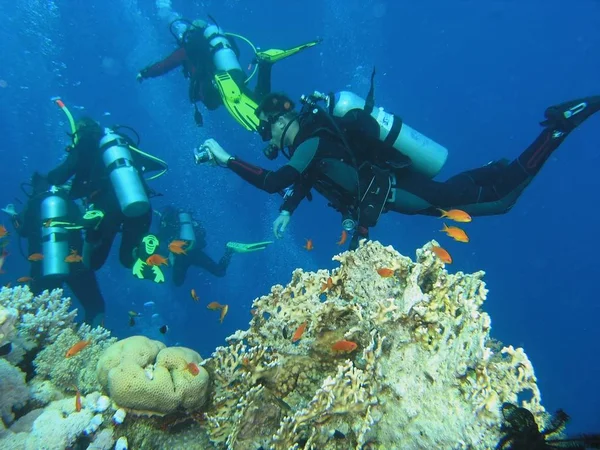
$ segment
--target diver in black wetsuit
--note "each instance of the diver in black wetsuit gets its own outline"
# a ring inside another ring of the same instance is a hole
[[[161,242],[169,243],[175,240],[183,240],[189,243],[185,246],[185,254],[172,254],[171,259],[173,270],[173,282],[176,286],[180,286],[184,283],[187,272],[190,266],[200,267],[217,277],[224,277],[234,252],[227,247],[220,261],[216,262],[202,250],[206,247],[206,231],[199,222],[195,221],[190,213],[182,211],[177,211],[173,206],[167,206],[161,212],[160,229],[157,236]]]
[[[75,258],[69,263],[67,257],[80,254],[83,244],[81,229],[95,227],[102,216],[90,213],[85,215],[69,197],[67,190],[50,185],[42,175],[34,173],[31,180],[32,191],[23,211],[17,213],[11,204],[2,210],[11,215],[13,225],[19,235],[28,241],[28,255],[43,254],[42,261],[32,261],[30,273],[30,290],[35,296],[43,291],[61,288],[65,282],[84,307],[86,322],[95,326],[102,323],[105,311],[105,303],[93,271],[89,269]]]
[[[64,162],[48,173],[47,177],[50,184],[61,185],[74,176],[70,196],[74,199],[84,198],[88,204],[92,202],[95,208],[104,212],[104,218],[98,228],[87,232],[83,251],[84,263],[93,270],[98,270],[106,261],[116,234],[122,232],[119,256],[123,267],[132,268],[136,259],[135,250],[149,230],[151,224],[152,214],[148,197],[149,190],[141,173],[141,167],[128,147],[130,143],[126,137],[108,128],[103,128],[95,121],[89,118],[83,118],[77,122],[77,130],[74,136],[74,144]]]
[[[259,131],[264,141],[271,141],[264,154],[273,160],[279,151],[289,147],[289,162],[274,172],[262,169],[230,155],[216,141],[209,139],[196,153],[196,161],[214,160],[218,165],[228,168],[253,185],[269,193],[275,193],[291,186],[280,209],[281,213],[274,224],[274,232],[279,238],[289,222],[292,213],[313,187],[329,200],[330,204],[355,225],[351,248],[357,247],[359,238],[368,238],[368,228],[375,226],[381,213],[391,211],[409,214],[439,215],[438,209],[461,209],[474,216],[503,214],[510,210],[520,195],[551,155],[575,128],[600,109],[600,95],[579,99],[546,108],[542,132],[527,149],[513,161],[503,160],[461,173],[444,182],[433,181],[429,176],[412,169],[413,161],[391,145],[403,131],[402,120],[389,114],[388,122],[394,119],[396,124],[386,129],[389,139],[380,140],[380,131],[384,126],[371,116],[373,108],[372,90],[366,102],[341,117],[334,117],[337,107],[331,95],[327,111],[308,98],[307,105],[300,114],[294,110],[294,102],[284,94],[269,94],[256,111],[261,121]],[[414,160],[421,155],[414,153]]]

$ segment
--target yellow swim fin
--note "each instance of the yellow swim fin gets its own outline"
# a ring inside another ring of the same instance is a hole
[[[257,52],[256,55],[257,61],[261,61],[269,63],[274,63],[297,53],[304,50],[314,46],[322,42],[322,39],[318,39],[298,46],[287,50],[277,49],[271,49]]]
[[[242,92],[237,84],[227,72],[217,72],[215,75],[215,82],[225,106],[231,115],[245,128],[250,131],[256,131],[259,123],[259,120],[255,113],[255,111],[258,105],[250,98]]]

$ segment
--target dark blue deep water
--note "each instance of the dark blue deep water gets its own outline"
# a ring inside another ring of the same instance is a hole
[[[178,15],[191,18],[213,15],[226,30],[242,34],[263,48],[292,46],[319,36],[325,40],[320,46],[276,64],[272,85],[296,98],[305,92],[349,89],[366,96],[372,65],[377,65],[376,103],[402,116],[406,122],[449,148],[450,158],[439,179],[502,157],[513,158],[537,136],[546,106],[583,96],[600,93],[600,2],[594,0],[460,1],[309,0],[284,2],[268,0],[177,1],[123,0],[54,2],[46,0],[0,1],[0,205],[5,205],[20,196],[19,183],[28,180],[33,171],[45,172],[64,156],[68,127],[63,114],[49,99],[60,95],[76,116],[85,114],[101,119],[103,125],[128,124],[141,134],[141,148],[168,161],[171,170],[151,186],[164,195],[153,200],[156,208],[169,204],[192,209],[208,230],[208,252],[218,260],[227,240],[252,241],[272,239],[271,224],[277,215],[280,197],[259,191],[224,169],[194,166],[190,150],[211,136],[231,152],[263,167],[276,168],[282,161],[268,162],[262,155],[260,138],[242,130],[223,110],[204,114],[205,128],[194,126],[186,83],[178,69],[164,77],[138,84],[134,77],[140,69],[173,51],[175,43],[168,31],[169,19]],[[485,270],[490,295],[484,307],[492,316],[493,336],[508,344],[524,347],[535,367],[546,409],[563,408],[573,417],[569,432],[600,431],[599,288],[598,207],[600,151],[600,117],[593,117],[567,138],[508,215],[480,218],[469,224],[470,244],[452,243],[439,232],[442,222],[435,218],[386,214],[371,236],[414,258],[414,250],[433,238],[440,240],[455,258],[450,272]],[[108,305],[105,325],[121,338],[135,333],[192,347],[206,357],[225,337],[248,324],[251,301],[277,283],[286,284],[294,267],[309,270],[336,267],[330,258],[339,251],[340,217],[317,197],[312,203],[304,202],[294,215],[287,236],[261,253],[234,256],[226,277],[220,279],[193,268],[182,288],[136,280],[118,264],[117,245],[98,275]],[[12,241],[1,285],[28,273],[28,266]],[[205,306],[211,300],[231,305],[223,325]],[[128,310],[144,313],[134,328],[128,327]],[[309,253],[302,248],[306,238],[313,238],[315,250]],[[190,300],[190,288],[199,292],[200,305]],[[157,328],[167,323],[171,330],[163,337]],[[242,46],[244,66],[251,58],[247,48]],[[156,302],[153,311],[143,306],[146,301]],[[6,215],[0,222],[9,225]]]

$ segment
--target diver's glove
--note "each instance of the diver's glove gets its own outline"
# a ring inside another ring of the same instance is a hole
[[[289,211],[282,210],[280,214],[277,218],[273,223],[273,231],[276,238],[281,239],[291,219],[291,215]]]
[[[2,208],[2,212],[3,211],[12,217],[16,215],[17,215],[17,213],[15,209],[14,204],[9,204],[5,206],[7,207]]]
[[[142,83],[144,79],[144,78],[141,72],[139,72],[136,76],[136,80],[140,83]]]

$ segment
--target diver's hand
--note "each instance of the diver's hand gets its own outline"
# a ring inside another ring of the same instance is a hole
[[[144,79],[140,71],[136,76],[136,80],[140,83],[142,83]]]
[[[283,238],[283,234],[285,231],[291,219],[291,215],[288,211],[282,210],[280,214],[277,218],[273,223],[273,230],[275,237],[279,239]]]
[[[17,213],[13,204],[8,204],[6,207],[2,208],[2,212],[3,211],[12,217],[13,216],[17,215]]]
[[[228,161],[232,156],[224,150],[217,142],[216,140],[212,139],[208,139],[203,143],[203,147],[204,147],[210,152],[217,163],[222,166],[226,166]]]

